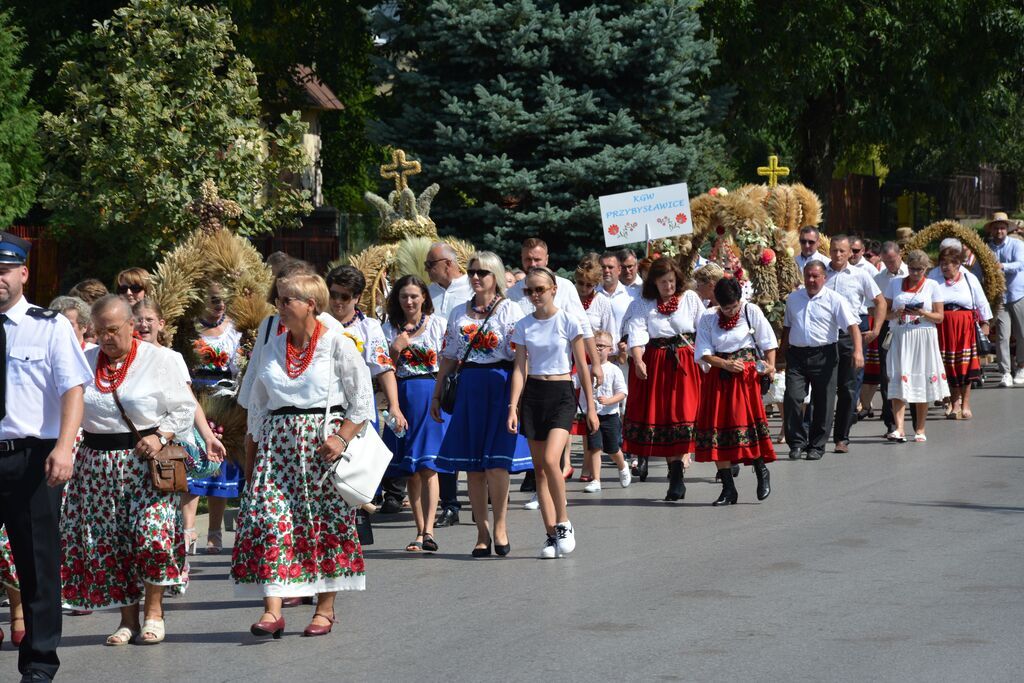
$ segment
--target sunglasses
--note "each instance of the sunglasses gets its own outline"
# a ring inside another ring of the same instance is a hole
[[[857,249],[855,248],[851,250],[853,254],[858,254],[862,252],[864,250],[862,249]]]
[[[431,270],[436,264],[443,262],[450,261],[450,259],[444,258],[433,260],[425,260],[424,265],[427,270]]]
[[[802,245],[812,245],[817,244],[817,240],[814,240],[800,239],[799,242]]]
[[[468,269],[466,272],[469,277],[476,277],[480,279],[483,279],[490,275],[492,275],[492,271],[483,269]]]
[[[331,290],[329,294],[330,299],[334,301],[346,302],[353,299],[353,295],[349,293],[345,292],[339,292]]]
[[[296,301],[304,303],[307,301],[300,297],[284,296],[278,296],[277,300],[280,306],[285,307]]]
[[[533,288],[525,287],[524,286],[523,291],[526,296],[531,296],[540,295],[552,288],[550,287],[537,287]]]
[[[118,285],[117,290],[118,294],[125,294],[130,291],[133,293],[137,294],[144,291],[145,287],[140,284],[128,284],[126,285]]]

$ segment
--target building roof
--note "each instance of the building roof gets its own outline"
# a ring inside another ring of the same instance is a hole
[[[344,106],[330,88],[318,78],[310,67],[303,65],[296,65],[293,72],[294,82],[302,88],[306,100],[310,108],[321,110],[343,110]]]

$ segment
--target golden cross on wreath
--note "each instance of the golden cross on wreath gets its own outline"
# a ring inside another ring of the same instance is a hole
[[[383,179],[394,179],[396,191],[401,192],[408,186],[407,176],[421,173],[421,165],[419,161],[407,161],[404,150],[398,149],[392,150],[392,163],[380,166],[380,174]]]
[[[768,187],[775,187],[778,183],[777,178],[789,176],[790,168],[778,165],[778,155],[769,155],[769,166],[762,166],[757,168],[757,174],[760,176],[768,176]]]

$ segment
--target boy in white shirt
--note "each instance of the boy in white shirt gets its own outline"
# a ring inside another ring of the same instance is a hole
[[[631,473],[625,462],[621,447],[622,422],[619,410],[620,403],[625,400],[628,392],[626,381],[620,368],[609,360],[609,355],[614,349],[614,340],[609,332],[602,330],[595,330],[594,335],[597,351],[604,373],[603,381],[596,388],[594,396],[600,427],[598,431],[585,437],[585,465],[594,478],[582,490],[587,493],[601,493],[601,483],[600,476],[602,452],[609,455],[618,469],[620,485],[624,488],[631,484]]]

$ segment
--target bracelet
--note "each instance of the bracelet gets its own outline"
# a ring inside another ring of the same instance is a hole
[[[328,436],[328,438],[335,437],[342,441],[344,447],[342,452],[346,452],[349,446],[349,441],[339,433],[335,432]]]
[[[440,397],[438,396],[432,396],[432,398],[431,402],[437,401],[438,402],[440,401]]]

